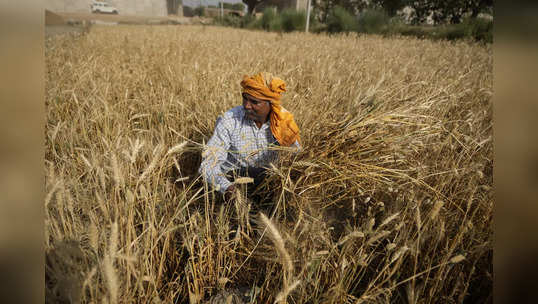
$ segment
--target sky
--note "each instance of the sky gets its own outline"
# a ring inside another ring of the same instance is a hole
[[[219,2],[218,0],[184,0],[182,1],[184,6],[196,7],[200,5],[201,2],[202,4],[202,6],[215,5],[216,7]],[[231,4],[243,2],[240,0],[223,0],[224,3],[231,3]]]

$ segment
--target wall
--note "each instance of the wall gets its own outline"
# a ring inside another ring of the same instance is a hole
[[[90,8],[91,0],[44,0],[44,7],[49,10],[53,12],[90,12]]]
[[[112,3],[120,10],[120,14],[131,15],[136,15],[159,16],[167,16],[167,7],[166,0],[110,0],[110,3]]]
[[[107,0],[108,3],[118,8],[120,15],[130,15],[153,16],[168,16],[166,0]],[[44,0],[45,9],[55,12],[89,13],[92,0]]]

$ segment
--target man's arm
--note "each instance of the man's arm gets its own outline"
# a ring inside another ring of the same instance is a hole
[[[225,175],[222,171],[221,166],[226,162],[228,150],[231,144],[231,138],[224,119],[220,116],[217,120],[214,133],[204,150],[203,155],[203,160],[200,166],[199,171],[203,178],[214,187],[214,189],[224,194],[228,188],[233,185],[225,176]]]

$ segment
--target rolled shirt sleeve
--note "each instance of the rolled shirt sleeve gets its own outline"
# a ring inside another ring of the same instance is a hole
[[[218,117],[216,124],[214,134],[208,142],[202,155],[203,159],[200,167],[199,172],[207,182],[211,184],[214,189],[222,193],[224,193],[232,184],[226,177],[222,169],[222,165],[227,161],[227,154],[231,144],[231,138],[228,130],[226,127],[226,122],[222,117]]]

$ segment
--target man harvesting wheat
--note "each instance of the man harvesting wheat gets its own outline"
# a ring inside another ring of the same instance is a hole
[[[250,77],[245,75],[241,82],[242,90],[243,105],[232,108],[219,117],[218,117],[213,135],[209,141],[203,155],[203,159],[199,171],[207,182],[213,186],[215,190],[225,194],[228,199],[235,191],[235,184],[230,180],[235,176],[249,177],[253,178],[255,187],[261,183],[265,175],[265,169],[278,158],[278,146],[299,148],[299,129],[292,114],[281,106],[281,94],[286,91],[285,84],[283,80],[268,73],[263,72]]]

